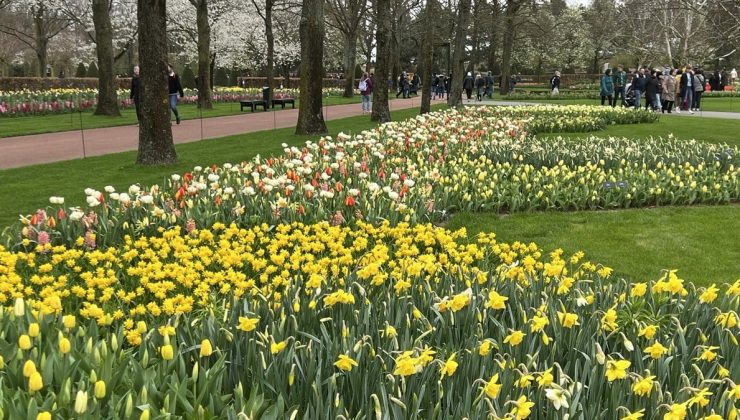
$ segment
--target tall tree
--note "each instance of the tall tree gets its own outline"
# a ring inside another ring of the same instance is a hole
[[[451,84],[451,90],[448,101],[451,107],[456,107],[462,105],[461,102],[465,68],[464,64],[466,56],[465,52],[467,32],[471,10],[471,0],[460,0],[458,9],[455,32],[453,58],[453,70]]]
[[[92,0],[93,21],[95,29],[97,44],[96,50],[98,61],[98,101],[95,115],[120,116],[117,93],[117,86],[114,69],[113,29],[111,24],[110,11],[111,4],[110,0]]]
[[[303,0],[299,30],[299,34],[301,46],[301,59],[300,98],[299,112],[296,130],[296,134],[321,134],[327,132],[322,109],[322,90],[324,71],[323,63],[324,27],[324,0]]]
[[[211,94],[211,74],[212,70],[211,41],[211,28],[209,18],[209,0],[189,0],[196,10],[197,41],[198,59],[198,74],[196,80],[198,91],[198,107],[202,109],[212,109]]]
[[[510,81],[511,77],[511,61],[516,30],[518,13],[522,7],[523,0],[507,0],[504,16],[504,33],[502,50],[501,77],[501,94],[507,94],[511,89]]]
[[[367,9],[367,0],[328,0],[329,13],[332,18],[329,22],[331,26],[335,27],[342,35],[343,39],[343,57],[344,79],[345,79],[343,96],[348,98],[354,96],[354,73],[357,60],[357,44],[362,21]]]
[[[390,63],[391,22],[392,18],[390,8],[391,0],[374,0],[375,13],[376,19],[376,63],[373,93],[373,104],[371,116],[372,121],[386,122],[391,121],[388,99],[388,84],[391,61]]]
[[[148,165],[159,165],[176,163],[177,157],[172,134],[168,103],[167,53],[168,49],[166,25],[166,0],[138,0],[139,44],[139,54],[141,66],[140,83],[140,92],[142,115],[139,130],[139,145],[137,159],[137,164]]]
[[[266,50],[266,64],[265,69],[267,81],[267,85],[270,89],[270,98],[267,99],[271,101],[275,83],[274,79],[275,43],[273,29],[273,10],[275,6],[275,0],[264,0],[263,8],[262,9],[256,0],[251,0],[258,14],[264,23],[265,30]]]
[[[435,11],[437,4],[437,0],[427,0],[427,4],[425,8],[423,16],[424,26],[424,33],[422,45],[422,50],[420,67],[421,77],[421,83],[423,87],[420,113],[423,114],[430,112],[431,106],[431,100],[432,72],[434,52],[434,26]]]
[[[33,50],[36,55],[38,67],[38,75],[42,77],[47,76],[46,72],[48,57],[48,49],[49,43],[52,39],[71,25],[71,21],[56,7],[52,7],[46,0],[18,0],[8,3],[9,9],[22,19],[0,23],[0,32],[12,36]]]

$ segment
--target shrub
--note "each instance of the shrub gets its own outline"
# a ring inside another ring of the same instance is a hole
[[[82,78],[86,77],[86,68],[84,64],[85,63],[80,62],[77,67],[77,69],[75,75],[76,78]]]
[[[224,68],[219,67],[216,71],[214,84],[216,85],[214,86],[228,86],[229,84],[229,78],[227,72]]]
[[[92,78],[96,78],[99,76],[98,72],[98,68],[95,62],[94,61],[90,63],[90,64],[87,71],[87,76]]]
[[[183,88],[193,89],[197,87],[197,84],[194,72],[188,64],[183,71],[182,82]]]

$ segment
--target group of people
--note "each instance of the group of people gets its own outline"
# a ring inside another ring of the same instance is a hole
[[[715,90],[723,90],[726,83],[732,83],[732,76],[728,80],[726,72],[717,71],[708,78],[702,69],[694,69],[690,64],[681,69],[650,69],[645,67],[639,68],[632,73],[629,80],[629,89],[634,97],[634,106],[637,110],[641,107],[642,97],[646,99],[645,108],[657,112],[668,113],[686,111],[692,114],[701,108],[702,93],[708,89]],[[614,108],[621,96],[621,106],[630,106],[625,97],[628,86],[627,82],[628,76],[622,65],[618,65],[616,72],[612,73],[612,69],[606,69],[600,80],[600,87],[601,105],[608,104]]]
[[[399,77],[397,81],[397,90],[396,99],[402,94],[404,99],[409,98],[411,93],[418,94],[418,87],[420,86],[421,82],[419,75],[415,72],[412,76],[405,72],[403,72]]]
[[[471,101],[473,89],[476,89],[476,100],[481,102],[484,96],[492,99],[494,88],[494,81],[492,73],[490,71],[484,76],[479,73],[473,79],[472,73],[468,72],[463,81],[463,88],[466,94],[467,99]]]
[[[176,124],[180,124],[181,120],[177,107],[178,97],[182,98],[184,94],[183,88],[180,80],[180,76],[176,73],[173,65],[168,64],[168,82],[169,104],[170,109],[176,120]],[[140,68],[138,65],[133,68],[133,76],[131,80],[130,98],[133,102],[135,109],[138,123],[141,123],[140,89]]]

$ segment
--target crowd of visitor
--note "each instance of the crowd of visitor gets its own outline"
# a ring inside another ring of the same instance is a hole
[[[656,112],[667,113],[686,111],[692,114],[701,108],[701,102],[703,91],[722,91],[727,86],[731,86],[737,78],[737,73],[735,69],[730,72],[716,70],[712,73],[706,73],[700,68],[695,69],[690,64],[680,68],[651,69],[644,67],[638,68],[628,76],[622,65],[618,65],[616,72],[612,73],[612,69],[606,69],[600,80],[600,88],[601,104],[615,107],[621,96],[621,106],[632,106],[637,109],[641,107],[642,99],[645,98],[645,108]],[[553,94],[557,94],[557,90],[553,88]]]

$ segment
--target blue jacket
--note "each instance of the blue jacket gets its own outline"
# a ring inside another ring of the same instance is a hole
[[[601,96],[612,96],[614,93],[614,85],[612,77],[607,75],[602,75],[600,84],[601,92]]]

